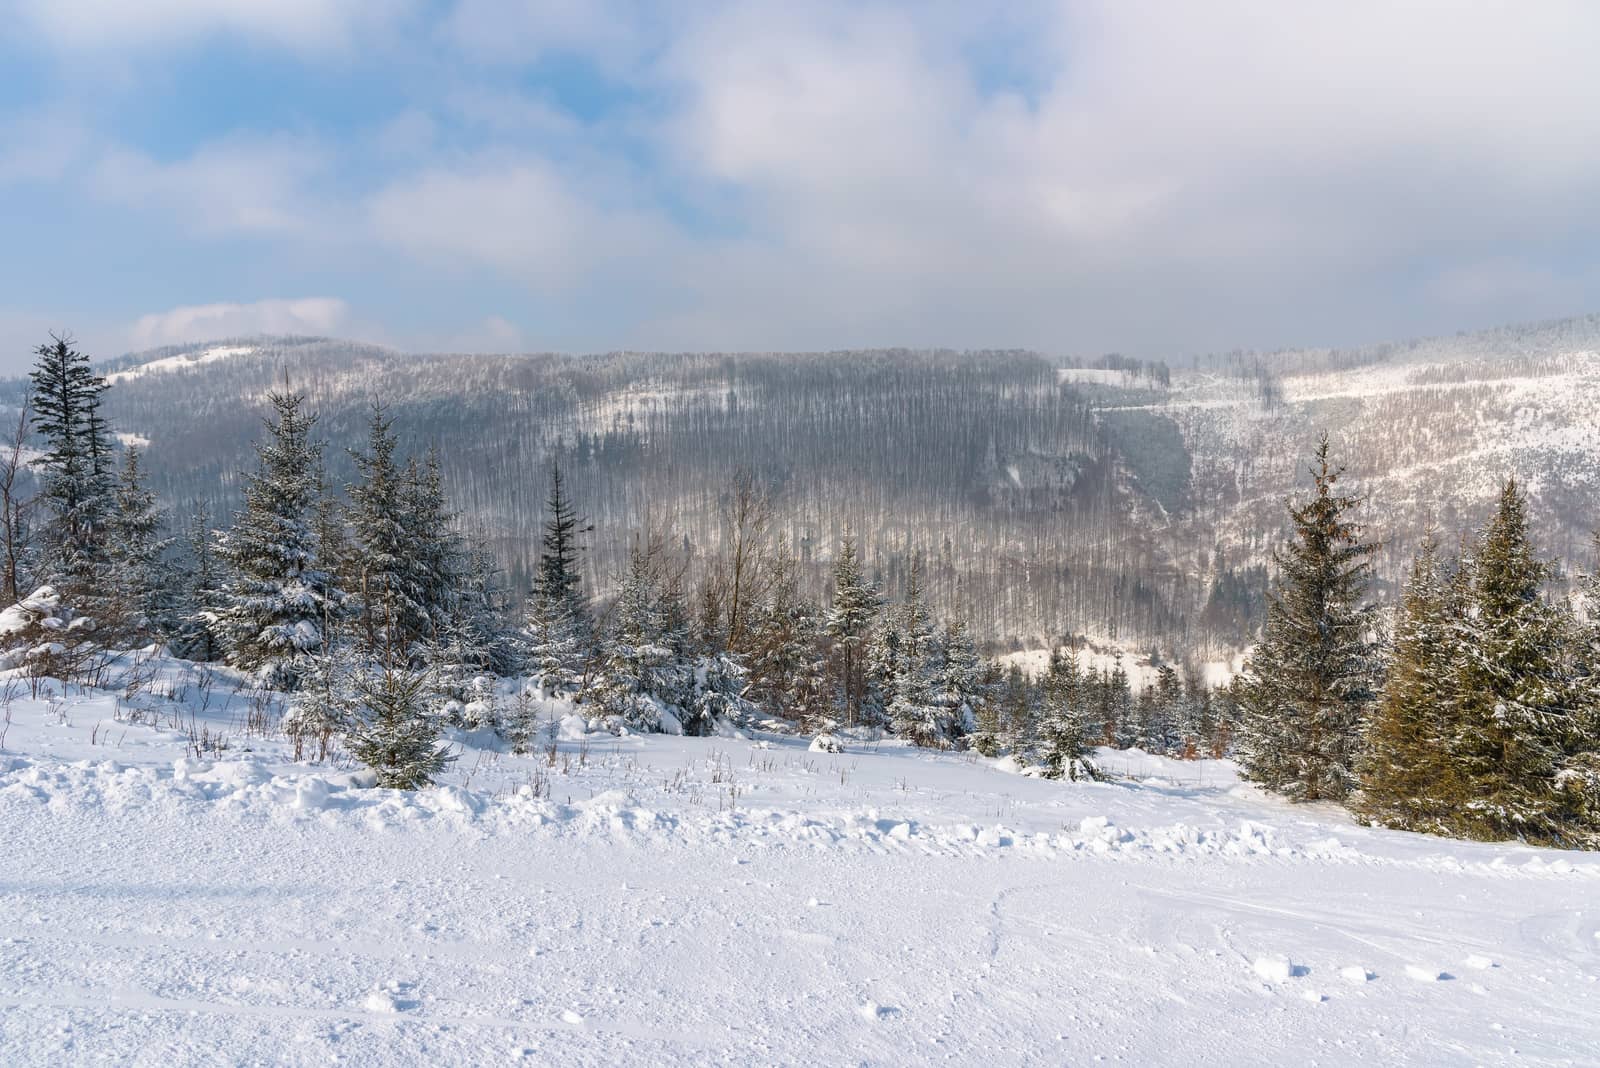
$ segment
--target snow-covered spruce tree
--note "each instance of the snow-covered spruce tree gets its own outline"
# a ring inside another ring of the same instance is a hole
[[[1020,756],[1034,749],[1036,743],[1038,723],[1037,706],[1037,689],[1027,677],[1019,664],[1012,663],[1005,676],[999,700],[998,730],[997,739],[999,751]]]
[[[174,635],[179,608],[173,573],[166,556],[172,540],[160,537],[163,517],[152,492],[145,486],[137,448],[128,448],[116,480],[107,525],[104,601],[109,632],[117,641],[134,642],[156,638],[165,641]]]
[[[618,594],[614,624],[600,645],[600,668],[590,683],[586,696],[605,715],[617,717],[621,724],[634,731],[653,732],[663,728],[662,713],[684,690],[678,661],[668,642],[668,628],[659,594],[654,554],[648,549],[636,548]]]
[[[233,527],[217,537],[216,556],[225,571],[216,603],[208,617],[224,647],[226,663],[251,673],[265,685],[292,690],[310,657],[325,646],[324,624],[343,598],[319,555],[312,517],[317,498],[317,470],[321,446],[309,437],[314,418],[302,413],[303,395],[272,393],[269,398],[275,417],[267,422],[267,440],[257,443],[258,469],[246,478],[243,508],[235,514]]]
[[[210,662],[220,659],[223,653],[223,644],[214,625],[213,612],[221,597],[221,579],[219,563],[214,553],[216,535],[211,528],[211,516],[205,504],[201,502],[186,524],[182,537],[176,579],[176,627],[171,646],[176,655],[199,662]]]
[[[1557,777],[1557,785],[1563,795],[1574,823],[1589,847],[1600,847],[1600,566],[1584,577],[1579,585],[1584,617],[1578,631],[1580,682],[1584,696],[1575,734],[1569,745],[1570,753]],[[1595,539],[1595,559],[1600,563],[1600,534]]]
[[[106,521],[112,490],[109,466],[109,434],[99,410],[107,382],[91,370],[88,357],[77,350],[68,336],[52,336],[51,342],[36,349],[37,363],[30,376],[33,386],[32,407],[33,429],[42,437],[43,453],[32,465],[41,479],[41,495],[49,517],[43,533],[43,572],[65,603],[92,617],[103,587],[107,536]]]
[[[1295,534],[1288,547],[1274,555],[1280,573],[1269,601],[1264,629],[1242,672],[1237,689],[1243,716],[1238,758],[1246,777],[1293,800],[1343,800],[1355,786],[1355,769],[1366,715],[1374,697],[1375,677],[1371,611],[1364,603],[1373,546],[1361,540],[1361,528],[1349,518],[1359,499],[1335,491],[1342,470],[1331,462],[1326,434],[1317,446],[1311,471],[1315,489],[1310,501],[1288,507]]]
[[[1457,807],[1465,801],[1465,785],[1456,767],[1455,738],[1460,696],[1455,687],[1464,653],[1459,644],[1465,590],[1440,556],[1434,532],[1429,530],[1415,556],[1394,627],[1393,648],[1380,696],[1365,729],[1364,751],[1360,761],[1361,787],[1353,807],[1363,818],[1385,826],[1436,833],[1445,832]]]
[[[1463,836],[1491,840],[1514,838],[1538,842],[1581,844],[1585,835],[1570,809],[1572,800],[1558,777],[1578,749],[1585,718],[1586,689],[1578,673],[1574,625],[1568,613],[1542,596],[1548,568],[1536,558],[1527,530],[1526,503],[1514,479],[1502,488],[1496,512],[1473,557],[1470,613],[1458,626],[1461,661],[1454,684],[1460,692],[1460,713],[1454,725],[1455,770],[1464,778],[1464,803],[1452,810],[1452,829]]]
[[[938,643],[937,687],[933,699],[943,710],[943,720],[950,725],[951,741],[963,739],[977,729],[978,710],[987,700],[983,659],[979,654],[966,619],[958,618],[947,623]]]
[[[1145,727],[1146,735],[1143,744],[1147,751],[1163,755],[1176,755],[1181,753],[1181,721],[1183,714],[1183,686],[1176,669],[1171,664],[1161,664],[1154,684],[1153,707]]]
[[[403,491],[403,507],[412,539],[411,553],[413,580],[418,590],[423,623],[420,638],[425,641],[437,642],[469,611],[468,602],[476,578],[469,573],[472,566],[471,551],[456,525],[457,516],[449,507],[437,453],[431,448],[422,461],[409,461]],[[485,663],[490,657],[491,650],[486,645],[480,652]]]
[[[835,713],[824,645],[821,614],[817,606],[800,593],[798,561],[784,546],[773,556],[771,584],[766,599],[757,607],[749,639],[748,696],[771,714],[798,722],[803,730],[813,733],[828,729]]]
[[[998,661],[991,660],[984,663],[977,693],[977,702],[974,707],[974,727],[969,740],[970,746],[983,756],[992,758],[1001,754],[1001,707],[1005,692],[1006,677]]]
[[[351,452],[359,477],[348,488],[351,565],[349,569],[358,622],[356,635],[364,654],[396,663],[409,661],[418,645],[427,636],[429,628],[418,549],[417,531],[412,527],[404,472],[398,464],[392,420],[381,405],[374,403],[369,417],[367,450]]]
[[[1085,727],[1083,682],[1075,649],[1069,647],[1064,653],[1059,649],[1053,651],[1047,672],[1041,686],[1041,704],[1038,753],[1046,777],[1054,779],[1097,780],[1103,777],[1089,755],[1085,737]]]
[[[1109,722],[1113,725],[1112,744],[1121,749],[1131,748],[1139,744],[1142,738],[1142,733],[1136,712],[1135,700],[1130,679],[1119,650],[1106,681],[1109,704]]]
[[[892,695],[886,709],[891,728],[895,734],[921,746],[948,748],[960,733],[951,708],[938,701],[938,673],[940,651],[937,646],[931,613],[926,602],[920,557],[914,557],[907,578],[905,601],[899,613],[897,654],[892,664],[893,677]]]
[[[463,705],[485,700],[493,688],[493,676],[511,674],[515,669],[515,659],[508,645],[504,620],[505,595],[499,583],[499,569],[492,553],[480,545],[468,545],[464,551],[451,613],[440,633],[424,649],[424,659],[438,678],[442,695]]]
[[[575,693],[581,688],[587,665],[593,653],[593,631],[579,571],[580,537],[591,530],[593,526],[581,520],[567,492],[559,465],[552,468],[537,572],[528,602],[522,641],[526,669],[546,696]]]
[[[320,763],[329,759],[335,738],[350,729],[358,704],[358,680],[363,666],[354,662],[349,645],[341,640],[335,630],[324,646],[305,658],[299,683],[281,723],[282,730],[291,743],[295,760],[310,760]]]
[[[867,694],[866,652],[879,606],[878,594],[862,573],[858,560],[854,538],[846,534],[833,570],[833,600],[824,617],[824,630],[832,644],[836,677],[847,727],[860,723]]]
[[[439,745],[440,723],[428,714],[427,702],[435,687],[426,674],[393,663],[376,670],[358,671],[355,676],[355,699],[346,733],[346,745],[351,755],[376,773],[379,788],[416,789],[427,786],[454,760],[453,754]]]
[[[1182,694],[1177,724],[1178,754],[1185,759],[1195,759],[1212,755],[1213,740],[1216,733],[1216,722],[1211,693],[1199,668],[1193,662],[1185,663],[1182,680]]]

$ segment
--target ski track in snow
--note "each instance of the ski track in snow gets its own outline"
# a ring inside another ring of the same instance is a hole
[[[1524,847],[1453,842],[1358,827],[1336,808],[1287,806],[1239,784],[1225,761],[1193,766],[1141,754],[1107,754],[1107,763],[1144,769],[1140,782],[1057,784],[1010,774],[988,761],[848,738],[844,755],[807,753],[807,739],[775,737],[563,739],[556,764],[465,747],[445,786],[410,794],[360,788],[346,769],[290,764],[280,742],[242,737],[228,702],[204,715],[231,740],[220,760],[186,758],[182,731],[113,721],[113,697],[95,692],[56,705],[17,699],[0,774],[0,1064],[581,1064],[1238,1064],[1292,1057],[1303,1063],[1594,1063],[1600,1044],[1600,857]],[[538,773],[553,796],[533,796]]]

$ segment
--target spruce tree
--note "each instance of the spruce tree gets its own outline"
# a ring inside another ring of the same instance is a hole
[[[833,573],[834,596],[825,618],[824,629],[833,645],[837,678],[847,727],[860,723],[867,696],[866,650],[879,604],[878,595],[862,574],[857,558],[855,540],[847,535],[843,540]]]
[[[950,709],[936,701],[935,658],[937,651],[931,613],[926,603],[920,557],[914,557],[907,577],[906,598],[900,612],[897,655],[889,669],[893,678],[892,696],[885,708],[891,727],[896,734],[922,746],[947,747],[958,733]]]
[[[1053,650],[1047,671],[1041,687],[1041,719],[1039,731],[1039,754],[1046,778],[1075,780],[1100,780],[1101,774],[1089,755],[1085,738],[1084,699],[1081,676],[1076,651],[1070,647],[1064,652],[1060,649]]]
[[[105,572],[107,615],[117,639],[132,641],[169,637],[174,633],[177,603],[166,555],[171,541],[160,536],[163,517],[152,492],[145,486],[137,448],[127,449],[115,486],[108,517],[107,562]]]
[[[601,666],[586,695],[606,715],[616,717],[624,727],[643,733],[661,730],[661,711],[682,689],[682,680],[676,676],[676,660],[669,642],[670,624],[664,613],[651,553],[637,547],[632,554],[629,570],[622,583],[615,610],[615,622],[600,649]]]
[[[580,537],[593,527],[581,520],[567,492],[559,465],[553,466],[538,566],[528,604],[523,636],[523,647],[528,670],[545,695],[577,692],[581,687],[593,644],[592,626],[582,588],[579,567]]]
[[[1465,802],[1453,812],[1457,833],[1484,839],[1518,838],[1542,842],[1568,841],[1569,800],[1560,781],[1584,719],[1581,681],[1576,677],[1572,625],[1565,612],[1542,596],[1548,568],[1537,559],[1527,531],[1526,503],[1514,479],[1502,488],[1496,512],[1474,555],[1470,616],[1459,624],[1462,660],[1456,682],[1460,692],[1460,713],[1454,733],[1455,766],[1465,782]]]
[[[326,620],[342,596],[320,557],[312,520],[318,494],[317,475],[321,446],[309,437],[314,418],[302,412],[303,395],[272,393],[269,398],[275,417],[267,423],[268,438],[257,444],[258,469],[246,478],[243,508],[235,514],[233,527],[218,537],[215,553],[226,574],[209,620],[224,645],[226,663],[254,674],[265,685],[293,689],[311,656],[324,648]]]
[[[984,665],[965,619],[958,618],[946,624],[938,645],[937,687],[933,702],[944,710],[942,716],[950,741],[959,741],[976,729],[978,711],[986,697],[984,683]]]
[[[358,635],[365,653],[393,663],[409,662],[417,644],[424,639],[429,627],[417,567],[417,533],[411,526],[404,472],[399,466],[393,423],[383,406],[374,403],[370,416],[366,451],[352,451],[359,478],[348,489],[350,503],[348,511],[352,557],[351,578],[357,603]]]
[[[440,723],[428,714],[426,703],[435,686],[425,673],[388,663],[377,670],[358,672],[355,678],[355,698],[345,741],[350,754],[377,774],[377,787],[410,790],[426,787],[454,760],[454,756],[439,746]]]
[[[106,553],[106,518],[110,507],[109,434],[99,409],[107,383],[91,369],[88,357],[76,349],[69,336],[52,336],[52,342],[36,349],[37,363],[30,376],[33,386],[32,409],[33,428],[43,437],[44,453],[33,463],[42,481],[42,497],[48,509],[45,570],[68,602],[93,613],[102,582]]]
[[[749,696],[776,716],[797,721],[810,734],[828,729],[834,712],[829,682],[820,609],[801,594],[798,561],[786,547],[780,547],[772,562],[772,580],[766,597],[758,608],[749,638]]]
[[[211,662],[222,658],[224,646],[214,621],[214,612],[221,599],[221,578],[219,562],[214,552],[216,534],[211,528],[210,509],[201,501],[187,523],[182,538],[176,608],[177,630],[173,642],[174,652],[181,657],[202,662]]]
[[[1274,555],[1279,575],[1269,602],[1263,631],[1244,668],[1237,688],[1244,718],[1239,757],[1245,776],[1293,800],[1343,800],[1354,786],[1363,726],[1375,693],[1371,611],[1364,603],[1373,546],[1361,540],[1361,528],[1349,517],[1359,499],[1336,492],[1342,470],[1331,462],[1326,434],[1316,449],[1313,468],[1314,492],[1308,502],[1288,507],[1295,534],[1288,547]]]
[[[1462,591],[1439,554],[1437,540],[1430,529],[1416,555],[1394,627],[1393,648],[1379,700],[1366,727],[1365,750],[1360,763],[1361,789],[1355,808],[1365,819],[1391,827],[1437,833],[1445,830],[1464,797],[1464,785],[1455,767],[1456,718],[1460,696],[1454,684],[1463,650],[1458,642],[1465,606],[1460,601]]]

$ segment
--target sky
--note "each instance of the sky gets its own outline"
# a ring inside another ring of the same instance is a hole
[[[330,334],[427,351],[791,350],[903,346],[1162,355],[1401,338],[1600,310],[1600,3],[1576,2],[1107,2],[561,0],[0,0],[0,348],[0,370],[19,370],[50,330],[71,330],[94,356],[257,332]]]

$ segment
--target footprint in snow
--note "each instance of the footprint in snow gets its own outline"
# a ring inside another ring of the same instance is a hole
[[[864,1019],[874,1022],[896,1018],[900,1015],[900,1011],[897,1007],[881,1005],[874,1001],[868,1000],[861,1005],[857,1011]]]
[[[1267,982],[1278,983],[1309,974],[1310,968],[1293,962],[1286,956],[1277,955],[1257,958],[1253,963],[1252,968],[1256,975]]]
[[[417,1007],[418,1001],[408,996],[416,984],[393,979],[370,992],[362,1002],[362,1007],[369,1012],[390,1014],[406,1011]]]

